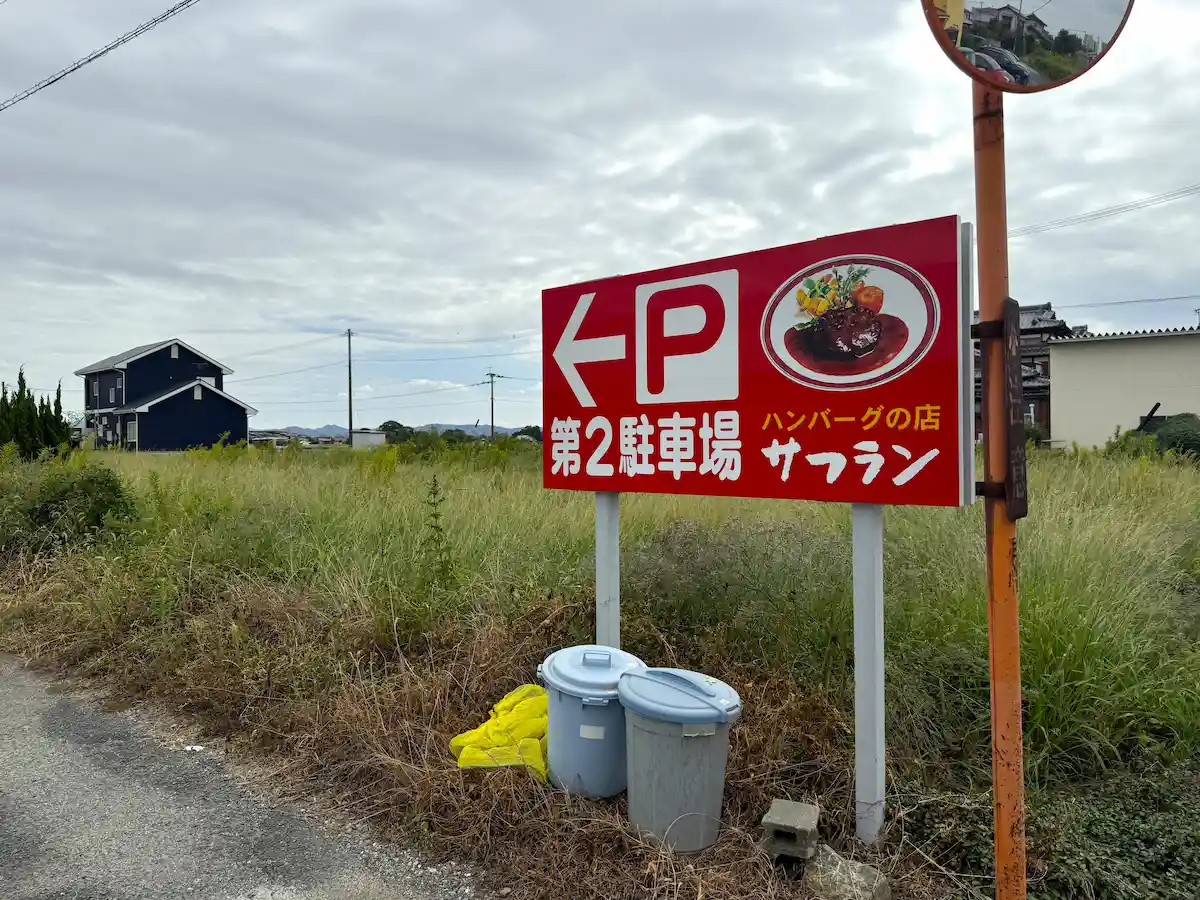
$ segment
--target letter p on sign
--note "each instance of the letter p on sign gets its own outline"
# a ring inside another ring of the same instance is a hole
[[[638,286],[635,293],[636,396],[638,404],[736,400],[739,394],[738,341],[739,271],[732,269]]]

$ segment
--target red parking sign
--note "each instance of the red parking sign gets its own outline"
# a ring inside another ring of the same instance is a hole
[[[969,338],[970,290],[964,290],[964,248],[957,216],[847,234],[703,262],[549,289],[542,294],[544,357],[544,487],[599,492],[647,492],[799,499],[853,503],[955,506],[973,502],[973,386]]]

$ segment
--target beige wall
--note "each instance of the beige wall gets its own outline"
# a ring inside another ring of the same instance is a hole
[[[1190,412],[1200,414],[1200,332],[1058,343],[1050,344],[1051,413],[1052,441],[1057,445],[1103,446],[1117,428],[1124,430],[1136,427],[1156,402],[1162,404],[1156,415],[1171,415]]]

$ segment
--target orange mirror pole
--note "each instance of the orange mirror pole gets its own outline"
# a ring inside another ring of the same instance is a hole
[[[1016,523],[1009,516],[1004,497],[988,496],[985,501],[989,642],[993,752],[996,900],[1026,900],[1026,862],[1019,612],[1018,605]],[[1003,93],[979,83],[974,83],[974,122],[980,322],[1001,321],[1009,286]],[[1003,340],[983,340],[982,403],[985,483],[1004,485],[1007,481],[1009,448],[1007,439]]]

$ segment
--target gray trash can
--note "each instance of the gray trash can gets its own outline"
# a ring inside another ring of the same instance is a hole
[[[547,759],[552,783],[569,792],[595,798],[612,797],[624,791],[626,786],[626,749],[624,712],[619,704],[617,687],[621,676],[630,671],[645,671],[646,665],[635,656],[612,647],[584,645],[559,650],[547,657],[538,669],[538,677],[546,685],[548,696]]]
[[[677,852],[695,852],[712,845],[719,837],[730,725],[740,715],[741,699],[731,687],[709,676],[680,669],[658,668],[623,675],[619,684],[619,697],[626,714],[628,805],[630,821],[641,833],[654,837]]]

